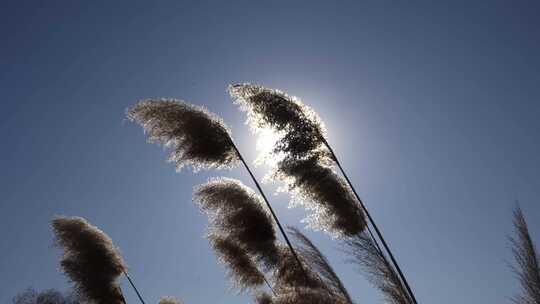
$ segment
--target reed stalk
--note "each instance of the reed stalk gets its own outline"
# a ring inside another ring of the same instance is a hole
[[[138,297],[138,298],[142,304],[145,304],[145,302],[142,297],[136,286],[131,278],[125,270],[123,273],[128,280],[130,284],[136,293]]]
[[[331,154],[332,157],[354,194],[358,201],[360,206],[367,217],[370,223],[373,227],[385,250],[388,254],[391,260],[393,265],[396,269],[399,275],[401,280],[406,288],[409,295],[415,304],[417,304],[416,298],[407,280],[398,263],[381,232],[371,215],[365,206],[363,202],[342,166],[338,159],[336,154],[326,139],[322,135],[321,138],[322,141]],[[369,227],[368,226],[368,230],[375,243],[375,244],[380,252],[380,248]]]
[[[257,179],[256,179],[249,166],[240,152],[238,148],[235,143],[231,139],[230,143],[236,151],[239,158],[245,168],[249,174],[259,192],[278,227],[287,245],[295,259],[299,267],[305,276],[307,281],[309,278],[305,269],[301,261],[291,242],[288,237],[283,227],[271,205]]]

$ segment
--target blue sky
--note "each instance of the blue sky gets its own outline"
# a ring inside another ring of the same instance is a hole
[[[535,240],[540,243],[540,102],[540,7],[537,1],[429,1],[412,3],[383,1],[267,1],[3,1],[0,5],[2,118],[0,124],[4,140],[0,152],[0,183],[3,196],[0,202],[0,303],[6,303],[26,287],[68,289],[66,278],[58,271],[59,250],[53,247],[49,219],[59,214],[84,216],[108,233],[121,249],[146,300],[155,304],[161,295],[175,295],[190,303],[248,303],[249,296],[235,294],[203,237],[206,219],[191,202],[192,187],[212,176],[232,176],[252,185],[243,170],[175,173],[162,148],[146,144],[141,128],[124,120],[125,109],[141,99],[152,97],[175,97],[206,106],[227,121],[242,152],[251,160],[255,159],[254,138],[244,124],[245,116],[232,104],[225,90],[229,83],[251,81],[299,96],[319,113],[327,125],[331,141],[364,200],[383,231],[409,279],[420,303],[506,303],[518,288],[507,263],[511,260],[506,237],[512,232],[511,213],[515,200],[520,200]],[[306,232],[328,256],[358,303],[381,303],[381,297],[345,259],[335,242],[318,232]],[[298,225],[305,212],[299,209],[287,209],[287,195],[270,196],[284,223]],[[136,303],[134,294],[122,280],[129,303]],[[264,186],[269,193],[276,189],[272,184]],[[260,168],[255,171],[260,178],[266,170]]]

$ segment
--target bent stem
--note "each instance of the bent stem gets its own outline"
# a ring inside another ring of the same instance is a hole
[[[349,186],[352,190],[362,209],[366,214],[377,235],[381,241],[383,246],[384,247],[397,271],[409,294],[414,303],[417,304],[416,298],[405,277],[389,247],[382,234],[378,227],[360,198],[356,190],[352,184],[348,176],[345,172],[338,159],[334,151],[329,144],[325,138],[321,136],[323,142],[328,149],[337,165],[347,182]],[[373,239],[373,235],[371,232],[368,226],[368,230]],[[380,248],[375,239],[376,246],[380,249]]]
[[[248,172],[251,178],[255,184],[264,201],[270,212],[280,231],[286,242],[286,243],[298,264],[299,267],[303,273],[307,281],[309,278],[306,271],[303,266],[298,255],[297,254],[290,241],[276,214],[270,204],[260,185],[243,157],[235,144],[231,138],[231,144],[234,148],[239,158]]]
[[[124,272],[123,272],[125,276],[128,280],[131,285],[136,293],[139,299],[142,304],[146,304],[145,303],[141,295],[135,285],[131,278],[125,270]]]

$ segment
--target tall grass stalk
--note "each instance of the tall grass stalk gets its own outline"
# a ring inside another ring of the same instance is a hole
[[[407,280],[398,263],[381,232],[371,215],[365,206],[362,200],[358,194],[355,188],[343,168],[334,151],[328,142],[323,136],[321,139],[331,154],[333,159],[353,192],[360,206],[366,215],[370,223],[373,227],[385,250],[388,254],[391,260],[393,265],[396,269],[399,275],[399,276],[411,298],[415,304],[417,303],[416,298]],[[368,230],[370,237],[374,240],[374,244],[378,250],[382,252],[380,247],[377,241],[374,237],[372,232],[368,226]],[[387,260],[386,258],[383,253],[383,259]]]
[[[246,170],[249,174],[251,178],[259,192],[272,216],[278,227],[287,245],[290,249],[292,254],[297,262],[299,267],[303,273],[307,276],[306,270],[305,270],[303,265],[299,258],[297,253],[293,246],[275,212],[261,187],[244,158],[235,144],[231,138],[231,143],[237,152],[240,159]]]

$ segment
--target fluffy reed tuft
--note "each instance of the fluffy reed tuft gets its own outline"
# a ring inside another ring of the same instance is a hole
[[[229,93],[233,99],[248,116],[248,122],[254,131],[267,128],[274,129],[277,133],[282,135],[278,141],[273,152],[276,154],[282,153],[299,158],[303,158],[316,155],[321,159],[329,157],[328,151],[324,146],[322,140],[326,132],[324,125],[316,113],[297,98],[286,94],[278,90],[269,89],[264,87],[247,83],[231,85],[228,88]]]
[[[228,274],[237,287],[242,291],[248,288],[253,288],[261,285],[265,283],[265,277],[259,270],[254,262],[244,249],[235,240],[212,232],[208,237],[213,248],[220,262],[224,264],[228,270]]]
[[[271,295],[267,293],[263,292],[264,293],[260,293],[256,294],[255,299],[255,303],[258,304],[273,304],[273,299]]]
[[[300,255],[303,259],[310,267],[324,282],[326,286],[330,287],[330,290],[334,296],[342,298],[345,303],[352,304],[353,302],[347,290],[325,256],[322,253],[311,241],[308,237],[295,227],[288,227],[290,233],[296,241],[296,247]]]
[[[280,252],[279,262],[273,267],[273,272],[274,286],[279,294],[281,294],[283,290],[288,290],[291,288],[295,288],[324,289],[328,289],[324,284],[323,280],[314,272],[306,267],[307,264],[301,256],[298,257],[304,266],[302,270],[296,259],[288,248],[280,244],[279,246]]]
[[[358,264],[365,273],[369,281],[382,292],[388,303],[395,304],[412,304],[413,302],[409,296],[398,275],[385,258],[382,253],[377,247],[371,238],[366,233],[362,233],[345,239],[345,244],[344,251],[352,257],[352,262]]]
[[[12,303],[15,304],[81,304],[82,302],[75,293],[67,295],[65,295],[57,290],[51,289],[40,292],[36,292],[36,291],[32,289],[28,289],[14,297]]]
[[[157,100],[143,100],[127,111],[127,117],[141,125],[149,135],[149,142],[161,144],[166,147],[171,147],[172,151],[168,161],[175,162],[177,170],[181,170],[185,165],[192,166],[194,170],[216,168],[229,168],[235,166],[239,160],[239,156],[232,143],[230,132],[222,120],[216,115],[201,107],[190,104],[180,100],[172,99],[161,99]]]
[[[182,304],[182,301],[179,300],[173,297],[162,297],[159,302],[159,304]]]
[[[85,219],[78,217],[59,217],[52,220],[52,225],[56,238],[56,243],[64,249],[64,254],[60,261],[61,269],[73,282],[77,291],[86,299],[90,302],[98,304],[117,304],[124,303],[124,299],[117,281],[118,276],[127,271],[127,267],[118,250],[114,245],[111,239],[102,231],[89,223]]]
[[[290,192],[293,197],[292,205],[302,205],[311,213],[305,220],[311,228],[323,230],[337,236],[351,236],[363,231],[366,226],[366,219],[354,195],[344,179],[335,172],[332,167],[334,163],[330,152],[326,147],[324,138],[326,131],[322,122],[315,112],[301,102],[298,98],[289,96],[280,91],[246,83],[229,86],[229,93],[242,110],[247,112],[249,125],[257,131],[269,128],[281,135],[270,156],[260,156],[259,159],[274,159],[273,168],[271,174],[267,175],[267,180],[279,181],[286,185],[280,189]]]
[[[284,190],[292,194],[292,205],[303,205],[305,209],[311,212],[305,220],[310,228],[319,229],[328,232],[336,236],[351,236],[361,232],[365,229],[366,225],[365,217],[356,200],[354,195],[344,179],[335,172],[331,167],[322,165],[315,158],[301,159],[289,159],[281,161],[272,174],[274,180],[282,181],[285,185]]]
[[[522,293],[512,299],[517,304],[540,304],[540,263],[538,254],[529,232],[521,207],[517,206],[514,212],[514,225],[517,236],[509,238],[512,247],[512,251],[517,267],[512,267],[521,285]]]
[[[348,304],[343,299],[337,298],[326,290],[324,289],[305,288],[301,287],[295,287],[287,290],[283,290],[279,295],[274,298],[272,304]]]
[[[272,219],[268,213],[260,196],[237,180],[228,178],[213,179],[195,189],[194,200],[198,202],[202,210],[207,213],[212,222],[212,226],[218,231],[236,242],[258,261],[263,262],[268,265],[275,264],[278,258],[278,249],[276,246],[276,238],[274,224]]]

